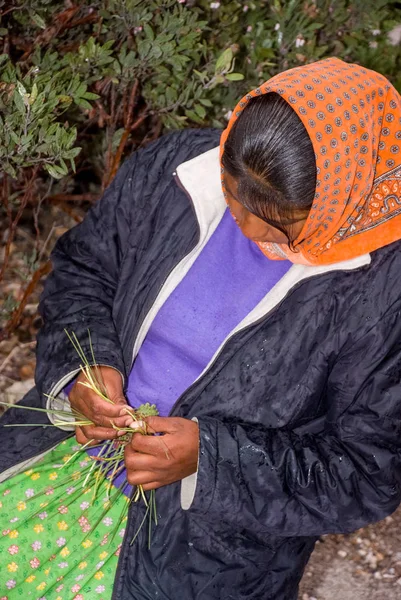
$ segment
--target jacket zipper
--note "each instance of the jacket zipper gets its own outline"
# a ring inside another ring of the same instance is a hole
[[[149,315],[156,304],[167,281],[174,271],[179,265],[193,253],[197,246],[200,240],[200,229],[194,204],[190,195],[181,182],[176,172],[174,172],[173,175],[175,181],[178,186],[186,195],[192,205],[198,226],[199,232],[199,238],[195,243],[194,247],[190,249],[188,253],[169,271],[163,281],[159,291],[150,309],[146,314],[143,319],[134,342],[131,353],[131,362],[130,369],[131,369],[137,353],[139,350],[138,346],[141,333],[150,319]],[[111,600],[118,600],[117,595],[118,593],[117,589],[121,573],[123,560],[126,551],[127,545],[129,527],[128,526],[133,503],[131,501],[127,517],[127,525],[122,542],[113,585],[113,591]],[[133,492],[132,490],[131,497],[132,499]]]
[[[185,188],[176,173],[174,171],[173,176],[175,181],[180,189],[185,193],[193,208],[198,225],[199,233],[199,237],[194,246],[167,274],[151,307],[144,317],[141,324],[134,342],[131,354],[132,358],[130,368],[132,368],[133,363],[138,353],[141,344],[147,333],[150,326],[153,321],[155,316],[153,313],[165,285],[175,270],[179,269],[183,262],[191,258],[195,253],[200,240],[200,228],[194,204],[190,195]]]

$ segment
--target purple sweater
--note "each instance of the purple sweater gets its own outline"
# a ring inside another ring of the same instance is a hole
[[[161,416],[167,416],[176,400],[200,375],[224,340],[287,271],[291,264],[287,261],[270,261],[257,246],[243,235],[227,210],[207,244],[187,274],[161,308],[155,318],[145,339],[129,376],[127,392],[128,402],[132,407],[145,402],[155,403]]]
[[[146,402],[155,403],[161,416],[167,416],[177,399],[200,375],[224,340],[232,331],[272,288],[287,271],[292,264],[288,261],[273,261],[268,259],[257,246],[243,235],[227,210],[212,236],[188,272],[158,312],[139,351],[129,376],[127,394],[129,404],[134,407]],[[114,483],[118,486],[126,475],[121,474]],[[97,449],[87,450],[92,455],[97,453]],[[130,494],[130,485],[123,492]]]

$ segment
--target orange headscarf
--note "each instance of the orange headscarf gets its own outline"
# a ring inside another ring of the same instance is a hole
[[[294,262],[308,264],[327,264],[352,258],[375,250],[401,238],[401,96],[384,76],[354,64],[348,64],[336,58],[330,58],[309,65],[295,68],[277,75],[245,96],[237,105],[221,140],[221,155],[224,151],[224,143],[232,126],[250,99],[271,92],[277,92],[292,106],[308,131],[316,156],[317,178],[315,198],[306,222],[294,245],[296,252],[292,252],[287,246],[270,243],[259,244],[263,252],[272,259],[288,259]]]

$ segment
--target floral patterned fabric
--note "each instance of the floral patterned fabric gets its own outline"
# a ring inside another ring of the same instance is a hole
[[[128,507],[129,499],[107,481],[100,483],[97,490],[88,486],[87,476],[94,461],[77,445],[74,437],[59,444],[30,469],[13,477],[0,485],[0,511],[2,534],[0,538],[0,600],[11,600],[31,598],[37,600],[109,600],[111,596]]]
[[[292,262],[323,265],[351,259],[374,251],[401,238],[401,96],[385,77],[374,71],[332,57],[279,73],[243,97],[234,109],[226,130],[222,134],[220,145],[222,156],[227,137],[238,117],[252,98],[272,92],[281,95],[294,109],[306,128],[316,155],[317,180],[314,201],[302,231],[293,243],[298,252],[294,252],[285,244],[258,242],[259,247],[270,258],[276,260],[288,259]]]

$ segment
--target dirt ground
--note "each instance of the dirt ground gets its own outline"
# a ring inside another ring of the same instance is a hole
[[[401,600],[401,508],[383,521],[347,536],[336,535],[324,536],[319,542],[305,573],[300,589],[299,600]],[[21,325],[10,338],[0,343],[0,400],[15,402],[32,386],[35,366],[35,336],[40,323],[37,313],[37,304],[41,288],[38,286],[25,309]],[[16,299],[21,295],[21,285],[12,274],[24,266],[24,256],[30,243],[31,233],[27,227],[16,239],[12,257],[12,268],[0,291],[0,297],[12,293]],[[53,235],[56,237],[74,224],[73,220],[65,217],[61,219],[57,212],[58,228]],[[43,235],[45,239],[56,216],[49,212],[49,224],[44,224]]]
[[[401,508],[392,515],[380,522],[360,530],[352,535],[338,535],[324,536],[318,544],[304,575],[298,600],[401,600]]]

